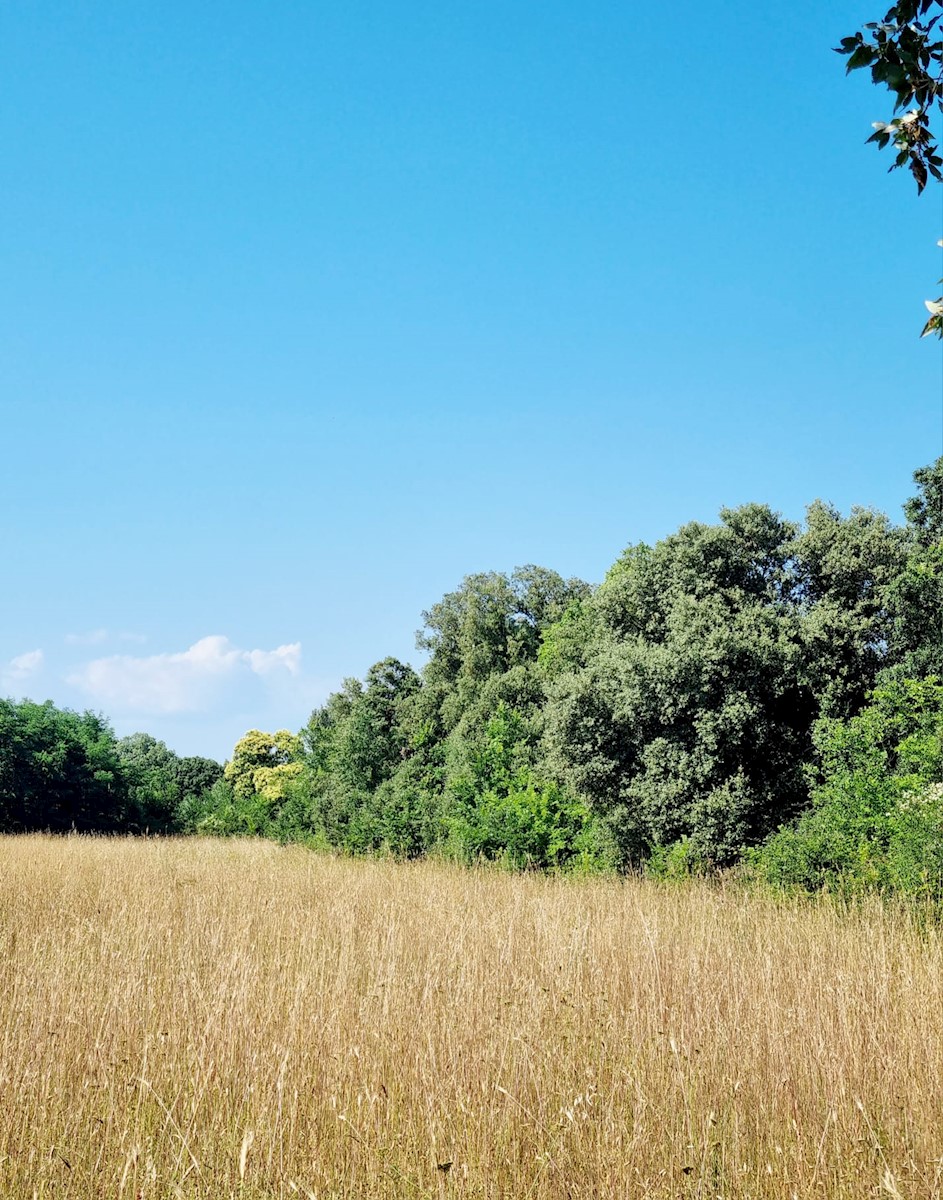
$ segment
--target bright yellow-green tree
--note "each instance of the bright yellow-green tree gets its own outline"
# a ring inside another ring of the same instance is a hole
[[[284,798],[291,783],[299,777],[302,771],[302,745],[299,738],[286,729],[271,733],[251,729],[236,744],[231,761],[225,766],[225,776],[238,800],[247,800],[257,795],[273,803]]]

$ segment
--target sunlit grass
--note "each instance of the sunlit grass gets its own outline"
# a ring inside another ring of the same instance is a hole
[[[671,888],[638,881],[571,881],[420,865],[350,862],[261,842],[0,839],[0,1194],[15,1197],[437,1196],[494,1197],[937,1196],[943,1175],[943,962],[939,937],[877,907],[842,916],[826,905],[781,904],[694,884]]]

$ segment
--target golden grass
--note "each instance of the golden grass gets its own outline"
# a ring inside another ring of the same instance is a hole
[[[352,862],[251,842],[62,840],[32,837],[0,842],[0,1194],[13,1197],[528,1197],[919,1197],[940,1195],[943,1169],[943,961],[940,938],[878,908],[844,918],[827,906],[783,905],[703,886],[667,888],[644,882],[578,882],[418,865]]]

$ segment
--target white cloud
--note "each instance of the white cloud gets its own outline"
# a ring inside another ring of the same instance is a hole
[[[245,659],[256,674],[265,675],[280,669],[287,669],[290,674],[297,675],[300,669],[301,643],[293,643],[281,646],[272,651],[255,650],[244,652]]]
[[[242,688],[253,676],[269,677],[281,672],[294,676],[300,671],[301,644],[297,643],[280,646],[273,650],[241,650],[222,635],[212,635],[199,640],[185,651],[144,656],[113,655],[92,660],[68,677],[67,681],[103,704],[120,710],[167,714],[204,711],[213,706],[221,696]]]
[[[17,684],[34,675],[42,668],[44,661],[44,653],[40,648],[13,657],[0,671],[0,680],[4,688]]]

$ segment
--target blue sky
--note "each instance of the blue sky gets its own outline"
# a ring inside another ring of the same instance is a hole
[[[420,614],[469,572],[535,562],[597,582],[626,543],[660,538],[688,519],[712,520],[721,505],[760,499],[795,519],[815,497],[899,513],[915,468],[941,454],[941,345],[916,338],[941,269],[941,188],[922,197],[864,139],[891,106],[863,75],[847,78],[832,45],[879,12],[869,4],[679,3],[661,11],[628,2],[333,3],[65,4],[37,0],[0,9],[3,287],[0,291],[0,514],[6,581],[0,601],[0,691],[105,711],[120,734],[146,728],[179,751],[225,757],[245,728],[299,727],[332,687],[389,653],[412,660]]]

